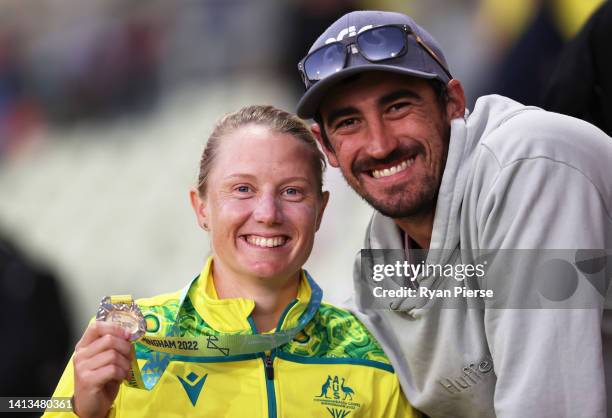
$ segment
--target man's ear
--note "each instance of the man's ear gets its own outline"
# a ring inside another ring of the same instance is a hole
[[[449,121],[453,119],[459,118],[463,118],[465,113],[465,96],[463,88],[459,80],[455,79],[451,79],[447,85],[447,89],[448,99],[446,106],[447,116]]]
[[[198,226],[207,231],[209,230],[208,221],[208,217],[207,213],[206,202],[200,195],[198,190],[194,186],[189,193],[191,204],[197,219]]]
[[[333,149],[330,149],[327,143],[323,139],[323,134],[321,130],[322,129],[318,123],[313,123],[311,126],[311,130],[313,134],[319,143],[328,160],[330,165],[334,167],[339,167],[338,161],[334,152]]]

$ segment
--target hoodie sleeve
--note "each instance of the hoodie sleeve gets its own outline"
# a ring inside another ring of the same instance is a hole
[[[612,147],[603,142],[610,139],[589,125],[573,123],[568,119],[558,124],[555,132],[543,130],[536,120],[531,121],[532,130],[510,125],[496,134],[497,138],[485,143],[481,158],[489,160],[490,188],[478,203],[478,244],[480,248],[532,250],[531,257],[522,257],[504,276],[504,300],[498,301],[504,309],[486,309],[485,314],[485,330],[497,377],[494,399],[496,415],[501,418],[521,416],[554,417],[606,417],[606,391],[602,335],[605,302],[608,295],[611,266],[604,268],[605,277],[597,283],[576,270],[568,295],[579,299],[570,307],[554,299],[562,282],[547,282],[547,287],[543,288],[535,250],[554,249],[570,252],[582,249],[612,249],[612,219],[610,215],[612,193],[604,172]],[[514,149],[508,146],[508,137],[520,135],[522,131],[526,137],[512,142]],[[577,146],[558,146],[562,141],[577,141]],[[544,112],[532,112],[542,118]]]

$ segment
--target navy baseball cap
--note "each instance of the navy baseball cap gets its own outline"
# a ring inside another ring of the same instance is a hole
[[[407,36],[405,52],[396,57],[374,62],[368,60],[354,49],[348,49],[345,67],[317,81],[311,81],[305,78],[306,89],[297,106],[297,113],[299,117],[306,119],[315,117],[321,102],[330,89],[334,87],[337,83],[350,76],[364,71],[385,71],[429,79],[437,79],[446,84],[452,77],[448,71],[446,60],[437,41],[411,18],[401,13],[377,11],[355,11],[344,15],[335,22],[317,39],[308,52],[310,54],[327,44],[356,37],[362,31],[384,25],[405,25],[413,32]],[[431,53],[435,55],[439,61],[438,63]]]

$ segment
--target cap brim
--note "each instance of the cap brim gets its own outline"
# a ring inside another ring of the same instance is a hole
[[[365,64],[346,68],[315,83],[301,98],[297,106],[297,115],[303,119],[310,119],[314,117],[318,110],[320,103],[327,94],[330,89],[341,81],[355,74],[370,71],[378,71],[389,72],[408,75],[428,79],[438,78],[438,75],[434,73],[428,73],[394,66],[377,64]]]

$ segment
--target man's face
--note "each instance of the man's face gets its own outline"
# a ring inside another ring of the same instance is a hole
[[[391,73],[374,72],[362,74],[355,79],[337,86],[327,96],[320,108],[323,126],[333,149],[326,151],[332,165],[340,168],[350,186],[380,212],[393,218],[403,218],[433,212],[446,160],[450,133],[450,124],[445,109],[441,109],[431,85],[425,80]]]

